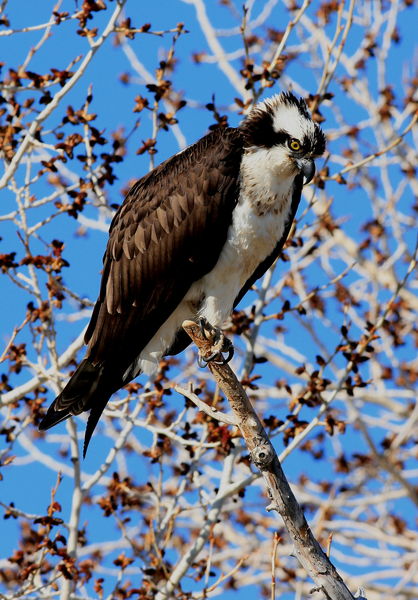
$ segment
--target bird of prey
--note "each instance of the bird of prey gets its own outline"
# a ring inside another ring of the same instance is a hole
[[[49,408],[40,425],[42,431],[71,416],[90,411],[85,434],[84,455],[95,427],[111,395],[142,373],[151,374],[155,372],[162,356],[180,353],[191,342],[181,327],[184,320],[205,320],[214,327],[220,328],[242,297],[273,263],[282,249],[301,198],[302,186],[313,179],[315,171],[314,159],[325,152],[325,137],[319,125],[312,120],[304,101],[289,93],[282,93],[258,103],[237,128],[218,128],[164,162],[134,184],[112,221],[106,250],[100,291],[85,337],[88,351],[63,390]]]

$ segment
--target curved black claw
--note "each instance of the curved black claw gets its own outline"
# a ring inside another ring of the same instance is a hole
[[[207,365],[207,360],[199,353],[198,352],[197,362],[199,367],[201,368],[205,368]]]
[[[208,363],[213,361],[219,364],[227,364],[232,358],[234,354],[234,349],[232,343],[223,333],[218,327],[214,327],[204,318],[199,318],[199,325],[201,334],[204,339],[211,342],[213,351],[209,356],[202,356],[199,351],[198,362],[199,367],[204,368]],[[223,356],[223,353],[228,353],[226,357]]]
[[[234,347],[231,342],[230,345],[231,346],[227,349],[228,355],[226,358],[223,358],[224,364],[225,364],[229,363],[232,359],[234,355]]]
[[[216,351],[209,355],[210,356],[204,358],[205,363],[214,362],[221,364],[223,363],[223,358],[221,352],[217,351]]]

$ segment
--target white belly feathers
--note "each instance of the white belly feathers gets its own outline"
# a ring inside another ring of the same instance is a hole
[[[263,214],[257,214],[251,197],[242,195],[238,204],[234,211],[233,220],[228,232],[227,241],[214,268],[199,280],[193,283],[183,300],[143,350],[137,360],[134,370],[137,375],[140,371],[149,374],[154,373],[162,356],[172,343],[176,333],[185,319],[206,318],[212,325],[220,327],[230,314],[236,297],[246,282],[258,266],[273,250],[283,233],[292,195],[288,191],[287,198],[280,198],[280,210],[271,210]],[[204,300],[197,314],[193,311],[193,307],[203,296]]]

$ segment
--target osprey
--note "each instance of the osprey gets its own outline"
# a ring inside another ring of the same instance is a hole
[[[311,118],[304,101],[289,93],[281,93],[256,105],[238,128],[218,128],[167,160],[134,184],[112,221],[103,261],[104,265],[100,291],[85,337],[87,353],[63,390],[51,405],[40,425],[42,431],[71,416],[90,410],[85,436],[84,455],[95,427],[111,395],[140,374],[156,372],[161,357],[181,352],[191,342],[181,326],[185,319],[204,320],[219,329],[233,309],[258,278],[272,265],[282,249],[300,201],[302,186],[313,178],[315,171],[314,158],[324,153],[325,137],[320,127]]]

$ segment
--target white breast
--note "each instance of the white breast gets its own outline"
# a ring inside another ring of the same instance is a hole
[[[235,299],[242,288],[261,262],[270,255],[283,233],[291,197],[287,199],[285,211],[271,211],[261,215],[256,214],[251,197],[242,193],[239,203],[234,212],[233,222],[229,229],[227,241],[213,270],[192,286],[188,295],[199,291],[204,293],[205,300],[198,314],[207,319],[211,324],[220,327],[228,317],[232,309]]]

